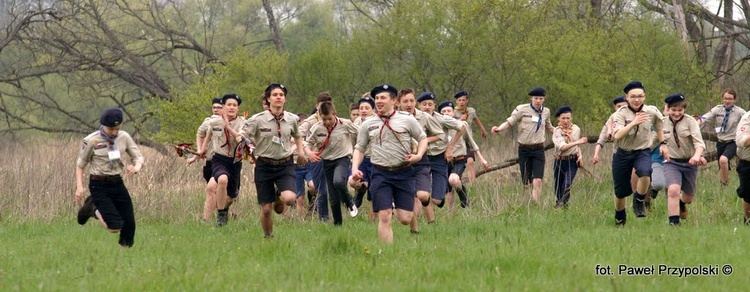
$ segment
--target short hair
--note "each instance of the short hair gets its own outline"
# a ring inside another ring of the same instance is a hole
[[[414,89],[410,88],[406,88],[400,90],[397,97],[399,101],[400,101],[403,96],[410,94],[415,95],[415,93]]]
[[[297,114],[297,115],[300,121],[304,120],[309,116],[305,113],[300,113],[302,112],[298,113]]]
[[[323,92],[317,95],[317,103],[326,102],[326,101],[331,102],[332,100],[332,96],[327,92]]]
[[[684,109],[687,107],[687,102],[683,100],[682,101],[678,101],[670,104],[668,104],[668,108],[678,108],[680,107]]]
[[[731,94],[734,98],[735,100],[737,99],[737,95],[735,90],[730,88],[731,89],[725,89],[722,93],[722,98],[725,93],[727,93]]]
[[[336,113],[335,106],[329,101],[323,101],[320,106],[320,110],[319,111],[321,115],[337,114]]]
[[[265,93],[261,95],[261,99],[262,105],[270,105],[270,103],[268,99],[269,99],[269,96],[265,95],[267,94]]]
[[[350,106],[350,111],[355,110],[359,110],[359,103],[352,103]]]

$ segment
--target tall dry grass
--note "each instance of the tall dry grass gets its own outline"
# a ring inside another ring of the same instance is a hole
[[[29,220],[51,221],[56,219],[73,220],[77,209],[74,202],[75,184],[75,163],[80,147],[80,139],[48,139],[36,138],[25,142],[11,141],[0,146],[0,210],[4,220],[24,221]],[[133,199],[138,220],[181,222],[199,219],[202,215],[205,182],[202,178],[202,161],[187,167],[185,160],[173,155],[165,156],[145,147],[140,147],[146,161],[141,174],[125,178],[125,183]],[[518,165],[482,175],[471,186],[472,207],[461,212],[458,208],[439,211],[438,216],[449,218],[456,216],[472,216],[491,217],[503,213],[514,213],[523,209],[538,208],[529,204],[530,192],[521,186]],[[610,203],[612,194],[611,175],[611,144],[607,145],[600,154],[600,163],[595,166],[589,162],[595,145],[589,144],[583,147],[585,170],[580,170],[574,185],[572,201],[578,206],[600,208]],[[253,164],[244,163],[239,200],[232,208],[241,217],[257,219],[258,210],[253,181]],[[478,141],[485,157],[492,164],[517,157],[513,136],[500,134]],[[551,208],[555,199],[553,185],[552,151],[548,149],[541,208]],[[700,170],[712,178],[717,170],[715,162]],[[369,212],[369,207],[365,206],[363,212]],[[732,173],[734,182],[737,176]]]

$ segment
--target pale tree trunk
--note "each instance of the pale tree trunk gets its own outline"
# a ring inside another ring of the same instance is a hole
[[[271,32],[272,40],[276,49],[279,53],[283,53],[285,50],[282,42],[280,36],[277,24],[270,1],[271,0],[262,0],[263,5],[268,19],[269,27]]]
[[[726,74],[732,69],[732,67],[735,57],[735,52],[734,48],[735,36],[734,26],[727,24],[725,33],[715,51],[713,70],[717,77],[717,84],[720,88],[733,87],[734,85],[731,79],[731,75]],[[733,19],[733,1],[729,0],[723,0],[724,17],[727,19]]]
[[[687,47],[689,39],[688,39],[686,23],[685,19],[685,15],[682,4],[682,0],[672,0],[675,25],[680,34],[681,40]]]

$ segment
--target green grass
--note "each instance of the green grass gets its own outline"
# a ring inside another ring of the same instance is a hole
[[[0,291],[29,290],[279,290],[416,290],[464,291],[509,290],[667,290],[741,290],[750,285],[750,269],[745,256],[750,227],[740,225],[740,203],[734,192],[737,183],[734,175],[732,186],[723,188],[717,186],[715,174],[710,167],[702,171],[696,202],[689,206],[690,216],[680,227],[669,227],[664,192],[655,200],[653,210],[647,218],[636,218],[628,207],[628,224],[623,228],[614,228],[611,193],[612,183],[607,181],[607,172],[577,179],[569,210],[552,209],[551,174],[545,183],[544,206],[528,206],[520,185],[500,181],[505,175],[500,173],[499,178],[483,177],[472,189],[473,200],[471,209],[437,210],[437,224],[420,224],[420,235],[410,235],[408,226],[394,225],[394,245],[379,244],[375,224],[367,221],[366,207],[358,218],[346,218],[343,227],[275,216],[275,239],[263,240],[252,195],[245,195],[239,219],[220,229],[193,219],[171,221],[148,210],[139,209],[135,247],[120,251],[116,235],[107,233],[96,221],[80,227],[74,221],[74,210],[66,210],[50,222],[42,220],[20,220],[17,213],[0,226]],[[639,276],[617,275],[619,264],[634,266],[669,265],[674,267],[732,265],[732,275],[678,277],[669,275]],[[179,218],[196,218],[202,206],[201,194],[196,193],[188,199],[196,214]],[[610,266],[614,275],[596,276],[596,265]]]

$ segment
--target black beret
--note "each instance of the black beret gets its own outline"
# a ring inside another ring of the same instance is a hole
[[[680,94],[681,93],[675,93],[677,94],[673,94],[666,97],[664,101],[665,103],[670,105],[677,102],[684,101],[685,99],[684,95]]]
[[[546,95],[546,91],[544,88],[540,87],[536,87],[527,94],[530,96],[540,96],[545,97]]]
[[[469,97],[468,96],[468,92],[464,90],[462,90],[458,92],[454,95],[454,98],[458,99],[459,98],[465,96]]]
[[[417,102],[421,102],[427,100],[435,100],[435,95],[431,92],[423,92],[422,95],[421,93],[417,99]]]
[[[276,83],[271,83],[273,84],[269,84],[265,90],[265,92],[269,92],[274,89],[277,88],[281,89],[284,93],[286,96],[287,92],[287,88],[282,84]]]
[[[216,97],[218,98],[213,98],[212,100],[212,104],[222,104],[223,102],[222,103],[222,98],[220,98]]]
[[[443,108],[448,107],[455,108],[454,103],[450,101],[446,101],[442,103],[437,107],[437,111],[440,112]]]
[[[366,103],[370,105],[373,109],[375,108],[375,104],[373,99],[369,97],[362,97],[364,98],[360,98],[358,102],[358,105],[361,105],[362,103]]]
[[[562,114],[570,112],[572,113],[572,109],[570,106],[566,105],[565,105],[561,107],[556,111],[555,117],[559,117]]]
[[[231,94],[227,94],[222,97],[222,101],[221,102],[222,104],[226,104],[227,100],[230,99],[234,99],[237,101],[238,105],[241,105],[242,101],[242,100],[237,94],[233,94],[233,93]]]
[[[394,97],[398,95],[398,90],[394,87],[390,85],[385,84],[374,87],[371,91],[370,94],[371,97],[375,98],[376,95],[382,92],[387,92],[391,93]]]
[[[645,89],[643,85],[640,81],[632,81],[626,85],[623,90],[626,95],[630,90],[635,89],[641,89],[645,91]]]
[[[627,102],[627,101],[624,96],[620,96],[616,97],[613,101],[613,105],[615,105],[619,103],[626,102]]]
[[[123,114],[121,110],[117,108],[110,108],[112,109],[108,109],[103,112],[100,118],[100,124],[109,127],[114,127],[118,126],[122,123],[123,119]]]

